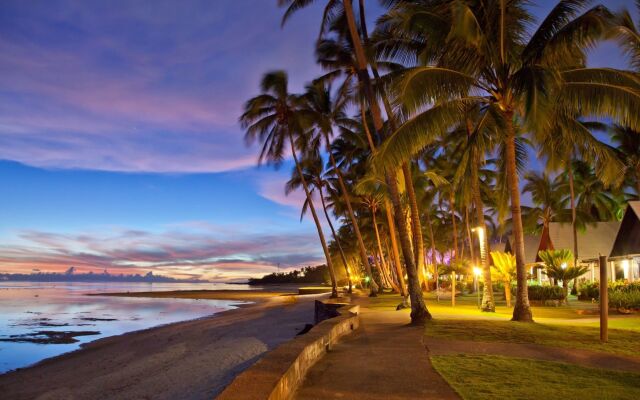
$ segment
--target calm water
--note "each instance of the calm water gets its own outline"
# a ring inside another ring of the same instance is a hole
[[[235,308],[242,302],[221,300],[165,299],[85,296],[86,293],[109,292],[179,290],[196,289],[250,289],[249,285],[236,285],[201,283],[195,284],[155,283],[67,283],[0,282],[0,339],[6,339],[14,335],[35,339],[47,338],[37,332],[85,332],[92,333],[85,336],[75,336],[78,342],[70,344],[44,344],[29,342],[12,342],[0,341],[0,373],[30,365],[43,359],[77,349],[82,344],[101,338],[179,321],[199,318]]]

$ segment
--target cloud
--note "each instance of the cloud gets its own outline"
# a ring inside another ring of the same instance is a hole
[[[314,28],[298,19],[286,32],[279,29],[280,10],[272,3],[261,0],[221,0],[215,1],[190,0],[179,3],[158,0],[152,4],[111,1],[110,6],[98,1],[75,2],[66,0],[53,0],[36,5],[9,1],[4,3],[0,26],[0,158],[40,167],[93,169],[115,171],[180,172],[217,172],[252,166],[256,163],[255,150],[245,148],[237,120],[245,100],[257,93],[260,76],[267,70],[287,66],[292,76],[292,89],[299,90],[315,69],[312,48],[308,44],[316,33]]]
[[[150,270],[173,276],[195,276],[205,279],[222,279],[227,280],[260,276],[274,271],[278,264],[284,269],[317,264],[322,262],[321,252],[313,235],[286,232],[279,234],[252,234],[227,236],[227,232],[204,223],[198,229],[190,231],[173,229],[158,233],[138,230],[112,230],[107,233],[86,232],[75,234],[66,234],[38,231],[24,231],[19,233],[19,240],[15,243],[0,246],[0,265],[5,272],[28,272],[35,268],[45,271],[62,271],[72,265],[82,270],[98,270],[107,269],[115,273],[142,273]]]

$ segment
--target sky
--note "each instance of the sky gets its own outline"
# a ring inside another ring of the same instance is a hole
[[[320,72],[314,62],[313,43],[317,36],[322,2],[300,12],[280,29],[281,10],[274,0],[223,0],[139,1],[3,0],[0,4],[0,248],[0,272],[61,271],[73,266],[82,271],[107,269],[112,273],[147,273],[221,281],[240,280],[276,271],[278,264],[284,269],[322,263],[322,253],[312,221],[298,218],[303,196],[297,192],[285,197],[283,186],[292,170],[289,162],[279,170],[256,166],[257,148],[247,147],[237,121],[245,101],[257,94],[260,78],[267,70],[287,69],[292,91],[298,91]],[[590,64],[622,67],[626,64],[614,45],[606,43],[591,55]],[[632,6],[633,0],[606,1],[613,10]],[[534,13],[542,16],[555,2],[539,1]],[[380,12],[376,1],[368,1],[370,16],[374,17]]]

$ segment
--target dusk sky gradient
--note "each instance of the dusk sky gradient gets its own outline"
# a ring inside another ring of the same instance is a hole
[[[292,169],[288,162],[277,172],[267,167],[256,168],[256,148],[247,148],[237,121],[245,101],[257,93],[261,75],[272,69],[286,69],[291,77],[291,91],[298,91],[320,72],[314,62],[313,43],[317,36],[322,2],[299,13],[280,30],[281,9],[276,6],[276,0],[88,1],[55,0],[41,1],[2,0],[0,8],[0,272],[61,271],[72,265],[83,271],[108,269],[111,273],[153,273],[216,280],[240,280],[274,271],[279,262],[284,269],[322,262],[322,254],[312,222],[306,219],[300,222],[301,193],[285,196],[283,187]],[[591,64],[625,67],[625,61],[613,44],[604,44],[592,55]],[[611,9],[632,8],[632,0],[605,1]],[[535,13],[542,16],[556,1],[540,1]],[[380,10],[375,1],[369,0],[370,26]]]

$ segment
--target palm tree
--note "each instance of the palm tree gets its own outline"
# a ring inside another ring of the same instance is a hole
[[[526,182],[523,188],[523,193],[530,193],[532,202],[536,207],[523,207],[523,215],[530,231],[539,232],[539,228],[548,235],[549,224],[554,221],[562,221],[566,220],[565,211],[567,204],[566,196],[562,188],[562,176],[551,179],[546,172],[529,171],[524,177]]]
[[[569,291],[568,287],[570,281],[576,279],[584,274],[588,271],[588,267],[584,266],[577,266],[571,264],[574,258],[572,252],[566,249],[562,249],[558,250],[542,250],[538,252],[538,255],[545,264],[545,272],[549,277],[563,281],[564,299],[567,303]]]
[[[393,50],[398,54],[414,53],[412,58],[428,65],[408,69],[398,84],[398,95],[412,117],[385,142],[378,155],[380,166],[399,165],[432,141],[437,134],[445,132],[465,118],[465,111],[470,105],[477,104],[485,108],[501,128],[496,133],[505,150],[506,178],[510,196],[518,290],[512,319],[516,321],[532,321],[527,289],[527,273],[524,260],[524,239],[517,168],[516,139],[520,131],[519,126],[528,131],[546,129],[550,106],[561,106],[567,115],[571,109],[583,114],[609,118],[634,127],[640,126],[640,91],[637,79],[626,72],[607,68],[585,68],[586,50],[610,31],[614,17],[604,6],[597,6],[578,16],[586,1],[561,0],[530,36],[526,33],[533,16],[526,10],[526,1],[482,0],[471,3],[456,1],[415,3],[411,2],[398,2],[382,21],[381,26],[402,42],[409,42],[411,46]]]
[[[394,211],[394,216],[408,277],[408,285],[411,301],[411,321],[415,324],[421,324],[427,319],[431,319],[431,314],[428,312],[420,286],[418,275],[406,222],[401,204],[395,168],[386,168],[386,181]],[[366,100],[373,120],[374,136],[378,138],[383,138],[384,124],[381,109],[375,96],[368,68],[368,62],[362,40],[358,31],[354,14],[352,0],[342,0],[342,4],[347,23],[349,33],[354,49],[356,64],[356,73]],[[298,9],[312,4],[315,0],[279,0],[279,5],[289,5],[285,14],[285,19]],[[330,14],[335,9],[337,2],[333,0],[326,0],[325,16]],[[362,122],[366,124],[366,120]]]
[[[615,124],[610,128],[612,141],[617,145],[616,149],[619,157],[625,165],[625,175],[627,183],[636,191],[635,199],[640,199],[640,132],[635,131],[630,128]]]
[[[347,214],[353,225],[362,262],[368,275],[371,279],[370,294],[375,297],[377,291],[377,287],[372,275],[370,266],[368,262],[367,251],[362,238],[341,170],[338,166],[331,150],[331,136],[333,136],[334,127],[352,127],[357,123],[346,116],[345,110],[348,99],[339,93],[335,98],[332,94],[331,86],[320,82],[307,86],[303,99],[303,106],[300,112],[312,127],[311,133],[314,137],[310,140],[320,146],[323,142],[332,167],[331,172],[336,175],[347,210]]]
[[[283,161],[287,142],[289,142],[290,150],[318,233],[330,274],[332,285],[332,297],[337,297],[337,285],[335,273],[328,248],[320,222],[316,212],[307,182],[297,155],[295,136],[301,137],[304,132],[304,128],[297,112],[300,101],[299,96],[288,93],[288,77],[285,71],[274,71],[265,74],[261,82],[261,94],[247,101],[244,108],[244,112],[240,118],[241,127],[246,130],[245,139],[249,145],[259,140],[262,145],[258,161],[260,164],[264,161],[278,165]]]
[[[490,253],[493,260],[494,265],[491,270],[495,279],[503,283],[504,287],[504,295],[507,303],[507,307],[511,308],[511,285],[516,276],[516,259],[512,254],[498,251],[494,251]]]
[[[325,199],[324,190],[330,186],[328,182],[323,175],[322,158],[317,154],[311,154],[307,154],[305,158],[301,161],[302,165],[303,177],[309,185],[310,192],[312,195],[317,191],[327,223],[329,226],[341,260],[343,264],[348,282],[348,293],[352,293],[352,282],[347,259],[340,241],[337,235],[332,221],[329,215]],[[285,184],[285,193],[288,195],[302,186],[302,179],[298,173],[297,168],[294,168],[291,179]],[[310,204],[306,198],[302,208],[300,219],[302,220]]]

